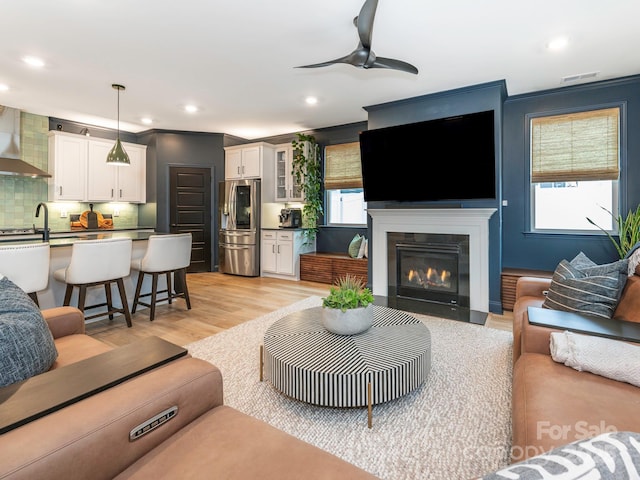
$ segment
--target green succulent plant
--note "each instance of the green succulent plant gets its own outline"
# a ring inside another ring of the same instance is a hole
[[[373,302],[374,298],[370,289],[366,287],[364,281],[357,277],[349,274],[347,274],[337,279],[334,285],[330,287],[328,297],[322,298],[323,302],[322,306],[328,308],[340,309],[344,312],[349,309],[353,309],[367,306]]]

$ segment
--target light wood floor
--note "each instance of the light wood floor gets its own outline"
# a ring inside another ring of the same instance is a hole
[[[323,296],[327,294],[329,286],[325,284],[303,281],[298,282],[262,277],[245,277],[214,273],[194,273],[187,276],[192,309],[187,311],[184,299],[177,299],[170,305],[161,303],[156,308],[155,321],[149,321],[148,309],[143,309],[132,315],[133,327],[128,328],[123,317],[116,317],[113,321],[105,320],[87,324],[87,333],[95,338],[115,347],[127,344],[135,340],[149,336],[157,336],[171,342],[182,346],[209,336],[313,295]],[[485,326],[511,331],[511,316],[509,311],[503,315],[490,314]]]

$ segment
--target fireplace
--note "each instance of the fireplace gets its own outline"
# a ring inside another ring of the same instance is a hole
[[[388,298],[401,298],[469,308],[469,235],[463,235],[400,232],[387,232],[388,290]]]
[[[388,301],[388,306],[402,310],[445,316],[450,312],[452,317],[478,323],[483,322],[489,309],[489,219],[497,210],[493,208],[409,208],[397,209],[387,208],[385,209],[367,209],[368,214],[371,218],[371,231],[369,264],[371,269],[370,280],[374,296],[381,301]],[[463,262],[458,261],[457,291],[457,305],[440,301],[411,300],[403,297],[397,297],[395,302],[388,300],[390,280],[398,288],[397,272],[389,279],[388,242],[387,233],[399,233],[457,235],[468,237],[468,249],[464,247],[468,262],[463,257]],[[460,306],[464,302],[468,302],[468,307]]]

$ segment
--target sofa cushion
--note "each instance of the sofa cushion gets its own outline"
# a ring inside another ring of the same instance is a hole
[[[620,382],[587,372],[581,372],[556,362],[547,354],[523,353],[515,364],[513,372],[512,407],[512,461],[520,461],[574,441],[588,438],[607,432],[626,430],[640,432],[640,417],[638,410],[640,403],[640,388],[624,382]]]
[[[602,265],[597,265],[589,260],[582,252],[570,262],[562,260],[554,272],[548,293],[542,306],[546,308],[592,315],[607,318],[612,318],[627,279],[627,267],[628,261],[623,259],[613,263]]]
[[[26,379],[49,370],[58,355],[52,335],[39,309],[27,294],[7,278],[3,277],[0,282],[0,386],[6,386]]]
[[[613,318],[626,321],[635,322],[640,322],[640,277],[637,273],[627,278],[627,280],[619,302],[614,313]]]

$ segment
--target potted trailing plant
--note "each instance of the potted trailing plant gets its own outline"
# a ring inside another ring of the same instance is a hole
[[[292,173],[297,184],[299,184],[304,198],[304,205],[302,210],[304,233],[306,240],[306,244],[312,242],[315,238],[318,228],[318,221],[323,214],[322,183],[322,179],[320,157],[320,148],[314,136],[301,133],[297,133],[297,139],[292,140],[292,146],[294,151],[292,165]]]
[[[349,274],[338,278],[334,286],[330,287],[329,295],[322,299],[322,325],[330,332],[342,335],[350,335],[364,332],[372,326],[373,320],[373,295],[369,288],[366,288],[364,283],[361,279]]]
[[[587,220],[592,224],[601,230],[607,235],[614,245],[620,258],[624,258],[636,245],[640,240],[640,205],[634,210],[629,210],[626,216],[618,215],[615,219],[618,229],[618,239],[614,238],[609,232],[598,225],[587,216]],[[613,217],[613,213],[601,207],[606,211]]]

